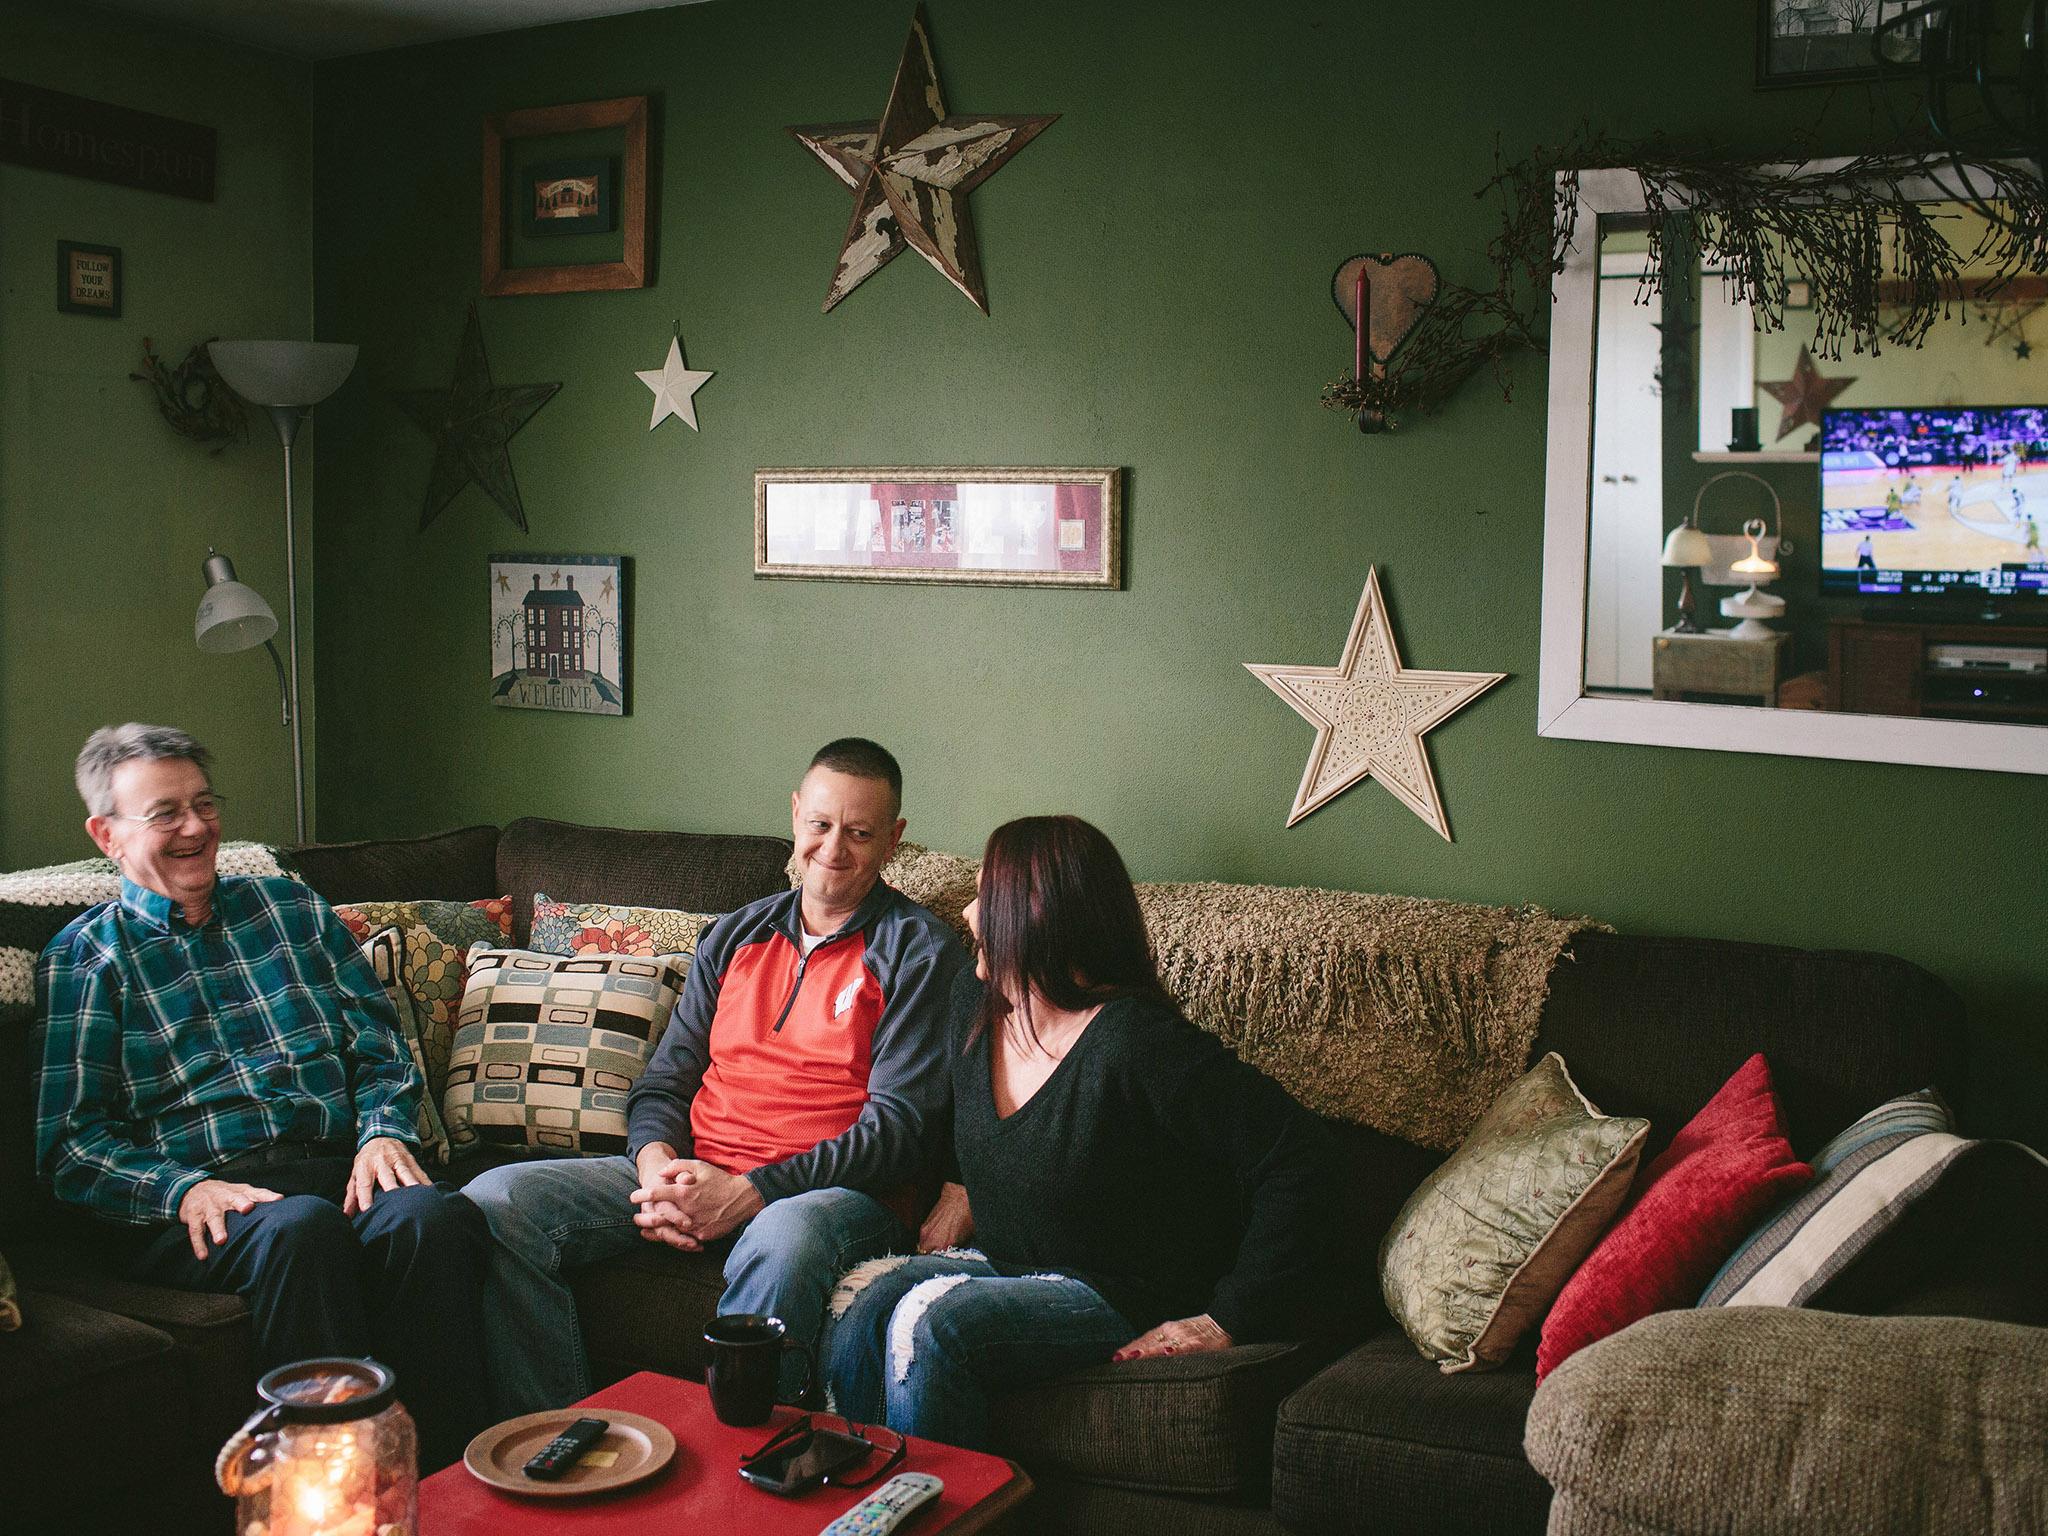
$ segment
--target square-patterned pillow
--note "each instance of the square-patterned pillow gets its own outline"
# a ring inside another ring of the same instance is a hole
[[[1601,1236],[1628,1193],[1650,1124],[1646,1119],[1602,1115],[1580,1092],[1554,1051],[1504,1091],[1454,1153],[1410,1196],[1380,1246],[1382,1293],[1390,1311],[1422,1353],[1446,1373],[1491,1369],[1506,1359],[1521,1335],[1539,1318]]]
[[[458,1151],[481,1144],[584,1156],[625,1152],[627,1148],[626,1095],[650,1059],[683,987],[688,965],[682,957],[605,955],[566,957],[519,950],[484,948],[470,953],[468,979],[457,1021],[443,1110],[451,1142]]]
[[[397,1014],[401,1032],[422,1081],[422,1095],[416,1119],[416,1129],[422,1160],[445,1164],[450,1158],[449,1141],[432,1087],[422,1040],[417,1007],[402,980],[403,935],[397,927],[385,926],[373,933],[360,947]]]
[[[565,903],[552,900],[545,893],[535,892],[530,947],[539,952],[558,955],[622,954],[640,956],[693,954],[697,939],[717,915],[596,903]]]

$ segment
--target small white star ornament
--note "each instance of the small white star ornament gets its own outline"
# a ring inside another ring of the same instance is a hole
[[[1376,777],[1393,795],[1449,842],[1451,836],[1422,737],[1508,674],[1417,670],[1404,667],[1397,651],[1375,569],[1371,568],[1338,664],[1332,667],[1245,664],[1248,669],[1316,728],[1316,737],[1286,824],[1289,828],[1367,776]]]
[[[672,337],[667,357],[662,368],[636,372],[635,376],[653,392],[653,405],[649,431],[655,430],[668,416],[674,416],[694,430],[699,430],[694,404],[694,393],[714,375],[712,371],[694,370],[685,367],[679,338]]]

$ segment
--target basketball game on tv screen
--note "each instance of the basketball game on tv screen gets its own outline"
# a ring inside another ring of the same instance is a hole
[[[2048,599],[2048,554],[2044,554],[2044,525],[2048,525],[2048,407],[1925,407],[1828,411],[1824,418],[1822,440],[1821,580],[1824,592],[1928,599],[1955,597],[2021,600]]]

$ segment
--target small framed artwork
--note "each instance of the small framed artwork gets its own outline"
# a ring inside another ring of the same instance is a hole
[[[755,476],[755,576],[760,577],[1117,589],[1122,585],[1123,516],[1121,470],[1114,468],[962,467],[762,469]]]
[[[605,157],[577,160],[547,162],[527,167],[521,178],[527,234],[534,236],[611,231],[615,221],[614,195],[615,162]]]
[[[628,640],[624,626],[626,563],[622,556],[538,554],[497,553],[489,557],[493,703],[501,707],[616,715],[625,714]]]
[[[62,312],[120,318],[122,311],[122,253],[118,247],[59,240],[57,248],[58,274],[57,308]]]
[[[1786,285],[1785,291],[1784,308],[1794,310],[1803,310],[1812,308],[1812,285],[1809,279],[1790,279]]]
[[[481,268],[483,292],[493,296],[637,289],[647,285],[649,97],[637,96],[488,115],[484,120]],[[517,233],[603,233],[616,227],[622,236],[617,259],[515,265],[508,252],[516,224]],[[574,137],[618,146],[616,199],[610,189],[610,155],[600,154],[573,161],[555,160],[523,167],[517,179],[507,178],[507,149],[523,141]],[[543,196],[557,200],[541,219]],[[543,183],[557,183],[551,193],[543,192]]]
[[[1769,87],[1873,80],[1889,69],[1910,69],[1920,64],[1928,15],[1942,9],[1913,0],[1759,0],[1757,85]]]

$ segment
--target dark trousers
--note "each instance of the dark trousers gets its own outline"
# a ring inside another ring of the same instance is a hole
[[[420,1427],[422,1471],[458,1459],[469,1438],[489,1422],[480,1323],[481,1285],[491,1239],[480,1210],[448,1186],[419,1186],[376,1192],[369,1209],[348,1217],[340,1209],[352,1160],[327,1158],[231,1173],[228,1178],[277,1191],[285,1197],[226,1217],[227,1240],[195,1259],[185,1227],[176,1223],[134,1234],[125,1267],[133,1278],[190,1290],[238,1293],[251,1310],[258,1370],[316,1356],[373,1356],[397,1373],[398,1395]]]

